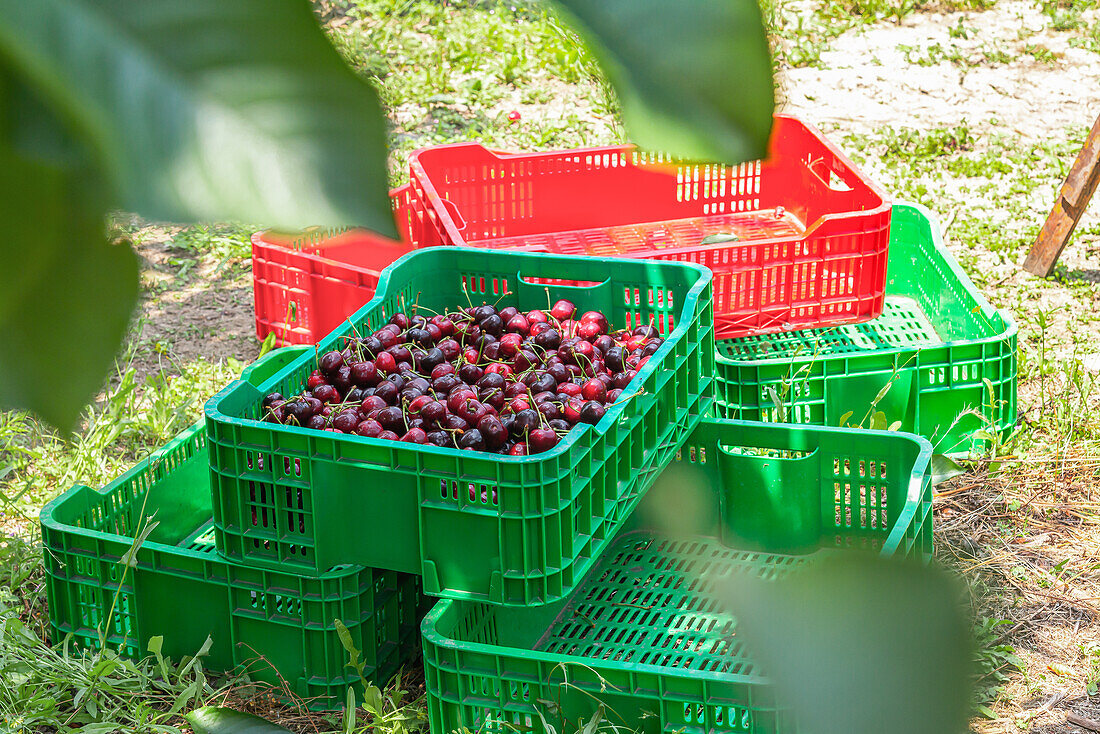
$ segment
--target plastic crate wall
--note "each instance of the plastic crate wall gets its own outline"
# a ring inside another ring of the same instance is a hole
[[[254,301],[257,337],[262,340],[274,332],[277,345],[313,344],[338,326],[373,297],[381,271],[396,259],[422,243],[420,219],[422,215],[409,197],[409,187],[405,185],[390,192],[395,218],[401,240],[393,241],[368,231],[342,228],[283,234],[271,231],[257,232],[251,237]]]
[[[871,431],[847,431],[707,420],[686,441],[675,468],[696,471],[708,501],[674,540],[664,539],[647,517],[667,517],[668,499],[650,495],[635,514],[635,522],[614,543],[586,581],[567,601],[540,609],[509,609],[462,601],[443,601],[424,619],[425,670],[431,731],[504,731],[513,728],[572,730],[595,715],[600,704],[617,725],[651,734],[676,731],[787,734],[808,731],[785,710],[737,636],[735,617],[725,611],[715,586],[730,573],[753,573],[768,578],[788,573],[817,549],[853,549],[928,561],[932,552],[930,445],[915,436]]]
[[[605,257],[617,255],[699,263],[714,271],[716,333],[720,338],[866,320],[881,313],[891,210],[881,189],[858,173],[851,161],[812,127],[792,117],[777,116],[768,159],[734,166],[684,164],[662,154],[643,154],[628,146],[507,155],[466,143],[423,149],[410,156],[411,197],[423,211],[424,237],[448,244]],[[702,245],[704,234],[723,231],[720,223],[731,222],[740,234],[731,241]]]
[[[894,207],[887,289],[889,313],[882,320],[858,326],[719,341],[716,368],[719,413],[730,418],[836,426],[847,413],[852,424],[861,421],[875,400],[889,423],[900,420],[902,429],[927,437],[941,453],[983,452],[990,444],[978,430],[1008,436],[1017,422],[1017,326],[1009,314],[991,307],[944,246],[938,223],[924,207],[900,203]]]
[[[598,425],[578,427],[550,452],[527,457],[511,457],[317,432],[259,421],[262,394],[274,391],[287,395],[299,393],[315,363],[311,353],[258,389],[242,383],[225,389],[206,404],[219,549],[235,562],[313,574],[340,563],[353,562],[423,574],[426,594],[488,599],[507,604],[539,604],[561,597],[583,574],[700,416],[712,410],[713,339],[709,274],[698,266],[626,260],[599,260],[454,248],[416,250],[386,271],[376,299],[319,346],[322,352],[354,329],[379,328],[393,312],[418,304],[437,312],[471,300],[493,302],[512,292],[509,302],[526,309],[544,307],[547,298],[569,297],[582,310],[602,310],[616,327],[653,323],[667,339],[625,393],[632,398],[610,409]]]

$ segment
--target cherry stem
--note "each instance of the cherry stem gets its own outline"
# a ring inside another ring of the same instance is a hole
[[[605,410],[627,402],[642,394],[646,394],[646,391],[643,389],[639,389],[638,391],[631,394],[612,403],[605,405]]]

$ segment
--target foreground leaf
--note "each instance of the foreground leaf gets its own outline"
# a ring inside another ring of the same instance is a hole
[[[222,707],[207,706],[195,710],[184,716],[194,729],[194,734],[290,734],[289,730],[259,717],[249,714]]]
[[[98,197],[96,177],[56,165],[30,160],[0,145],[0,220],[5,221],[6,233],[0,240],[0,294],[15,293],[15,297],[0,297],[0,400],[1,406],[30,409],[58,428],[72,428],[83,409],[101,387],[124,336],[138,293],[138,260],[129,246],[108,244],[103,225],[105,209]]]
[[[44,102],[66,121],[69,131],[91,147],[125,208],[149,218],[171,220],[232,219],[292,227],[314,224],[358,224],[392,236],[396,234],[387,194],[385,124],[375,92],[348,69],[320,31],[306,0],[188,0],[184,2],[149,2],[145,0],[0,0],[0,58],[7,59],[14,74],[45,94]]]
[[[777,686],[777,699],[794,708],[802,726],[818,734],[960,734],[965,731],[970,697],[971,641],[956,582],[944,572],[915,563],[890,561],[874,556],[852,553],[813,564],[777,582],[737,575],[727,582],[728,604],[739,620],[739,636]]]
[[[632,139],[645,148],[663,150],[694,160],[733,163],[765,157],[772,123],[774,95],[769,48],[757,0],[691,0],[679,4],[660,0],[556,0],[570,14],[573,25],[587,41],[619,97],[626,126]]]

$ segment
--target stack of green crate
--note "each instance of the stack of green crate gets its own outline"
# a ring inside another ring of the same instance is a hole
[[[868,323],[719,341],[716,365],[717,402],[720,416],[750,420],[837,426],[843,424],[870,426],[875,413],[882,412],[879,423],[926,437],[938,453],[953,454],[987,451],[1010,434],[1017,422],[1017,328],[1009,313],[992,308],[945,248],[938,224],[923,206],[896,203],[892,215],[884,315]]]
[[[573,593],[553,604],[514,610],[467,600],[443,600],[428,615],[422,625],[431,732],[531,730],[574,731],[602,713],[608,725],[647,732],[790,734],[812,730],[779,701],[742,641],[716,584],[733,573],[772,579],[826,554],[865,548],[884,556],[930,559],[932,551],[931,454],[984,450],[1011,431],[1016,419],[1015,325],[984,301],[944,248],[937,225],[920,206],[894,206],[885,314],[866,324],[723,341],[717,345],[715,378],[718,415],[755,420],[704,419],[685,441],[669,471],[669,487],[703,487],[699,514],[683,518],[693,504],[658,490],[648,497]],[[900,432],[824,426],[860,422],[863,410],[878,423],[900,421]],[[680,533],[669,538],[669,524]]]
[[[200,421],[102,490],[78,485],[44,507],[41,516],[52,639],[92,650],[104,645],[132,659],[149,654],[147,646],[152,637],[163,637],[162,654],[177,660],[205,649],[204,664],[208,670],[247,673],[251,679],[284,688],[316,708],[330,708],[345,700],[347,687],[358,680],[359,673],[346,665],[350,657],[339,640],[338,625],[345,626],[364,663],[366,677],[384,681],[394,673],[419,649],[419,622],[427,608],[417,575],[361,566],[335,567],[316,577],[256,569],[227,561],[215,551],[205,427]],[[303,353],[301,347],[274,351],[247,369],[244,378],[259,383]]]
[[[93,648],[103,642],[136,657],[153,636],[164,636],[164,654],[190,655],[210,639],[210,667],[248,671],[258,680],[283,680],[318,707],[340,706],[357,677],[336,634],[337,620],[347,628],[376,682],[387,678],[422,641],[431,731],[569,728],[601,711],[614,712],[614,725],[651,732],[802,732],[753,661],[707,575],[748,573],[771,579],[824,555],[861,549],[886,556],[928,559],[932,553],[930,459],[935,450],[973,450],[1009,430],[1015,418],[1014,325],[983,301],[944,250],[936,227],[919,207],[896,206],[893,214],[887,312],[869,324],[714,343],[710,274],[697,264],[450,248],[417,250],[382,272],[375,298],[314,348],[280,350],[207,402],[206,419],[105,489],[76,488],[42,510],[54,634]],[[549,453],[512,457],[318,432],[260,420],[264,394],[301,392],[318,354],[383,323],[413,302],[435,311],[452,308],[468,298],[531,309],[561,297],[606,314],[616,326],[659,323],[666,341],[597,426],[578,425]],[[825,427],[871,404],[910,433]],[[669,487],[699,487],[694,504],[668,498]],[[415,634],[428,597],[441,598]],[[120,562],[141,536],[133,569]],[[677,516],[675,540],[665,535],[670,514]]]
[[[425,606],[422,593],[523,607],[547,604],[565,598],[595,565],[647,490],[703,416],[713,411],[713,335],[709,271],[697,265],[439,248],[412,252],[382,273],[375,298],[314,348],[280,351],[207,402],[205,423],[197,425],[103,490],[76,487],[43,510],[52,627],[58,641],[70,636],[84,648],[106,644],[132,657],[144,654],[150,637],[163,637],[162,653],[178,658],[208,645],[208,668],[247,670],[256,680],[282,682],[317,708],[340,706],[357,678],[337,630],[346,626],[374,681],[384,681],[408,656]],[[470,298],[538,309],[547,297],[571,299],[582,310],[601,310],[618,324],[656,324],[665,341],[597,425],[578,425],[549,452],[516,457],[320,432],[261,421],[261,398],[274,390],[290,396],[303,390],[317,356],[348,336],[382,326],[393,312],[414,305],[435,311],[458,307]],[[140,537],[134,568],[121,561]]]
[[[343,347],[343,339],[378,330],[396,312],[418,307],[428,313],[447,312],[472,300],[531,310],[566,297],[581,311],[599,310],[618,326],[654,324],[665,340],[596,425],[577,424],[551,450],[528,456],[509,456],[310,430],[261,420],[263,395],[273,392],[292,396],[302,391],[317,362],[312,349],[260,384],[238,381],[214,396],[206,406],[216,546],[230,560],[253,567],[315,574],[345,562],[421,574],[425,593],[444,598],[474,599],[507,606],[543,605],[563,598],[582,580],[701,417],[713,411],[714,340],[710,272],[694,264],[441,247],[418,250],[398,260],[381,274],[376,297],[317,345],[316,353]]]
[[[541,730],[576,731],[601,711],[610,725],[657,734],[661,732],[787,734],[805,731],[772,690],[738,633],[721,591],[721,580],[740,573],[771,579],[827,554],[862,549],[888,557],[930,558],[932,548],[930,445],[911,434],[793,426],[710,419],[701,421],[681,448],[667,484],[654,490],[576,590],[557,604],[515,609],[468,601],[447,600],[437,604],[423,622],[425,675],[432,732]],[[684,502],[684,486],[700,488],[694,502]]]

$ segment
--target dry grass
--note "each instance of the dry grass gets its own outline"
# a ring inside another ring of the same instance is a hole
[[[246,684],[225,688],[206,701],[206,705],[223,706],[259,716],[299,734],[326,734],[340,728],[341,712],[318,712],[309,710],[307,701],[295,695],[288,686],[278,687],[264,685]],[[422,721],[423,727],[417,726],[416,721],[424,711],[425,684],[422,669],[418,661],[411,661],[400,678],[389,682],[386,691],[400,690],[404,692],[402,714],[405,732],[427,728],[426,721]],[[380,734],[387,734],[394,727],[392,722],[374,722],[376,731]],[[369,718],[357,722],[358,726],[369,725],[373,722]],[[361,708],[358,712],[360,717],[368,716]]]
[[[1087,731],[1065,721],[1068,714],[1100,722],[1100,696],[1090,695],[1100,675],[1100,474],[1100,453],[1088,445],[1004,462],[1000,472],[990,473],[985,465],[944,485],[934,501],[938,557],[970,582],[974,615],[1005,621],[987,647],[998,642],[1013,647],[1021,665],[1017,671],[1005,666],[1008,679],[990,708],[996,718],[973,722],[976,732],[1038,732]]]

